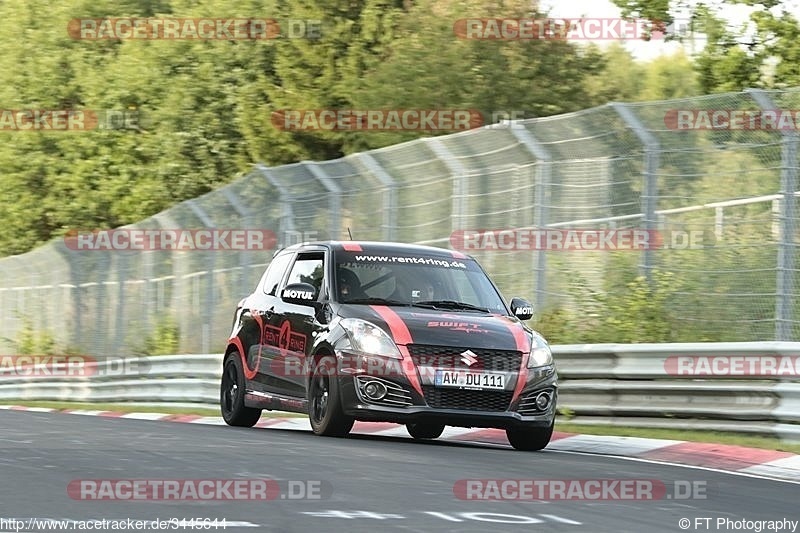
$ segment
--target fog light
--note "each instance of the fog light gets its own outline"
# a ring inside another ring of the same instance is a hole
[[[387,392],[387,388],[383,383],[376,381],[369,381],[364,387],[364,393],[367,398],[371,400],[377,401],[382,399],[386,396]]]
[[[551,401],[551,397],[547,392],[543,392],[538,394],[535,401],[537,409],[541,411],[546,410],[549,406]]]

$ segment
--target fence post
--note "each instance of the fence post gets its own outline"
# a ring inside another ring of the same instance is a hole
[[[395,241],[396,237],[397,219],[397,186],[394,180],[367,151],[356,155],[367,170],[377,178],[386,189],[383,198],[383,238],[387,241]]]
[[[191,308],[192,289],[186,287],[191,269],[187,268],[185,257],[186,251],[176,250],[170,253],[170,266],[173,278],[173,287],[169,309],[169,318],[175,321],[178,328],[178,340],[179,348],[184,354],[189,348],[189,343],[194,336],[194,329],[195,325],[192,320],[191,312],[184,311]],[[158,230],[167,228],[176,229],[181,228],[172,214],[175,210],[166,210],[154,215],[153,219],[158,225]],[[141,251],[137,256],[149,255],[158,254],[158,251]],[[147,334],[152,334],[156,331],[149,322]],[[148,306],[150,302],[141,302],[141,310]],[[159,322],[164,319],[164,313],[159,313]],[[149,278],[145,277],[142,282],[149,283]]]
[[[658,222],[656,212],[658,196],[657,175],[660,164],[660,144],[656,137],[649,132],[641,121],[631,110],[627,104],[619,103],[611,103],[610,105],[633,131],[642,143],[645,149],[642,196],[642,205],[644,229],[650,233],[656,230]],[[653,257],[653,251],[648,247],[643,250],[641,268],[648,282],[652,281]]]
[[[279,232],[279,246],[285,244],[284,240],[289,231],[294,231],[295,227],[293,207],[292,209],[293,198],[286,187],[272,174],[272,170],[262,164],[257,164],[256,168],[272,186],[278,190],[280,205],[281,203],[281,214]]]
[[[125,284],[126,280],[125,274],[130,271],[130,259],[124,254],[115,254],[113,263],[114,267],[112,271],[116,273],[117,297],[114,308],[114,346],[110,353],[112,355],[118,355],[122,354],[125,343],[125,329],[127,309],[127,305],[125,292],[126,288]]]
[[[210,350],[208,332],[214,331],[212,326],[214,315],[214,311],[217,306],[215,294],[215,279],[216,251],[212,250],[208,252],[207,268],[208,272],[208,280],[206,288],[206,293],[205,304],[201,303],[199,307],[202,311],[203,315],[202,323],[203,327],[201,337],[201,353],[209,353]],[[187,200],[186,204],[192,212],[201,222],[207,228],[214,229],[215,225],[213,221],[203,209],[197,204],[195,200]]]
[[[545,228],[549,223],[550,188],[552,177],[552,156],[543,144],[539,142],[533,134],[519,122],[511,121],[504,121],[510,129],[513,134],[537,160],[535,164],[535,203],[534,224],[535,228]],[[547,258],[546,250],[536,250],[534,259],[535,283],[535,310],[540,310],[545,307],[547,296],[547,282],[546,278]]]
[[[338,184],[322,169],[318,163],[311,161],[304,161],[303,163],[313,176],[318,181],[324,186],[328,193],[330,216],[330,226],[332,233],[330,239],[337,239],[341,238],[341,199],[342,191]]]
[[[781,191],[782,197],[778,205],[779,209],[780,238],[778,246],[776,276],[775,341],[792,341],[793,300],[795,284],[794,274],[795,262],[795,209],[798,165],[797,158],[797,149],[798,135],[795,129],[783,129],[782,134],[781,157]],[[763,111],[779,109],[765,91],[758,89],[745,89]]]
[[[220,190],[228,202],[240,217],[240,221],[245,221],[250,222],[249,218],[250,212],[240,201],[238,197],[227,185]],[[254,250],[240,251],[238,253],[240,273],[239,278],[240,294],[244,295],[249,293],[251,288],[248,282],[247,275],[248,269],[247,270],[248,261],[247,263],[248,252],[252,253]],[[254,228],[238,228],[241,229],[251,230]]]
[[[451,216],[451,230],[464,229],[464,217],[467,210],[467,197],[469,190],[466,178],[466,170],[464,167],[442,143],[439,139],[433,138],[427,138],[425,141],[429,147],[448,169],[453,177],[453,192]]]

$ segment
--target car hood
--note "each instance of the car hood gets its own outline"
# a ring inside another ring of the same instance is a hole
[[[413,307],[343,304],[337,313],[343,318],[359,318],[373,323],[382,328],[398,345],[415,344],[508,350],[530,351],[529,335],[526,329],[517,319],[502,315],[489,315],[475,312],[445,311]]]

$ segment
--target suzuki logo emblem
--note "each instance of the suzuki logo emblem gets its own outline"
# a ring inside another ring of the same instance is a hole
[[[479,361],[477,355],[470,350],[461,353],[461,361],[468,366],[471,366]]]

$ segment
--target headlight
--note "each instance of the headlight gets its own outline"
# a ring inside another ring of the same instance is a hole
[[[376,355],[401,359],[402,356],[393,340],[379,327],[369,322],[359,319],[348,318],[341,320],[340,324],[346,333],[350,342],[350,346],[353,351],[365,354]]]
[[[531,346],[531,352],[528,363],[528,368],[534,368],[544,366],[552,365],[553,363],[552,353],[547,343],[541,336],[533,335]]]

